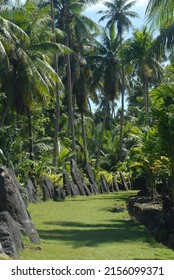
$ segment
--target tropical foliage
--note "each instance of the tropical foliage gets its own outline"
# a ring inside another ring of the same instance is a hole
[[[85,16],[85,9],[97,1],[66,0],[56,1],[34,1],[28,0],[24,3],[13,7],[6,1],[1,1],[0,20],[0,163],[12,167],[16,171],[22,183],[29,172],[34,173],[37,184],[44,173],[48,174],[57,182],[62,183],[62,170],[70,171],[69,159],[74,158],[83,169],[87,162],[91,164],[97,177],[104,173],[109,180],[121,171],[132,180],[133,187],[150,189],[151,195],[156,188],[174,198],[174,73],[174,48],[173,33],[174,23],[173,14],[174,10],[173,1],[149,1],[146,12],[148,18],[147,25],[140,29],[135,29],[127,40],[125,34],[132,26],[132,19],[138,16],[133,9],[136,1],[114,0],[104,2],[104,9],[98,12],[101,16],[99,23],[95,23],[91,18]],[[159,30],[159,34],[153,35],[151,28],[155,26]],[[103,20],[107,23],[104,29],[100,24]]]

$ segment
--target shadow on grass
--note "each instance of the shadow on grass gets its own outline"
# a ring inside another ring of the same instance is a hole
[[[74,202],[80,201],[84,201],[89,200],[87,201],[94,200],[114,200],[113,196],[115,193],[115,197],[116,201],[123,201],[127,202],[127,200],[136,195],[136,192],[134,191],[127,191],[129,192],[124,191],[121,191],[112,193],[114,192],[100,194],[96,195],[86,196],[78,196],[74,198],[68,197],[69,201],[76,201]]]
[[[81,247],[86,246],[93,247],[98,246],[105,243],[114,243],[125,242],[123,243],[130,242],[137,242],[141,241],[145,242],[149,242],[146,231],[142,228],[137,226],[133,226],[134,222],[130,221],[120,220],[118,221],[114,220],[113,223],[93,224],[88,224],[76,222],[47,222],[46,224],[54,225],[56,229],[48,230],[39,230],[39,235],[41,239],[55,241],[55,240],[64,242],[74,247]]]

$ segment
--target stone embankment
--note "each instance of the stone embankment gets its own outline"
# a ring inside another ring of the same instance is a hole
[[[129,212],[129,213],[132,218],[137,220],[140,223],[146,226],[158,241],[161,242],[170,248],[174,249],[174,206],[170,204],[170,207],[164,207],[164,204],[161,196],[157,197],[153,200],[149,197],[145,197],[137,196],[132,198],[128,201],[127,207]]]

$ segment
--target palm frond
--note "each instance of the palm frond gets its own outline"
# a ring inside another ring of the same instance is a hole
[[[173,0],[150,0],[147,6],[146,10],[146,14],[148,18],[147,21],[148,24],[151,24],[150,27],[152,30],[152,27],[156,26],[160,28],[165,24],[171,20],[173,21],[174,17],[173,11],[174,9],[174,4]]]
[[[173,98],[174,94],[174,85],[172,84],[166,84],[162,83],[160,86],[154,89],[150,92],[150,94],[154,99],[154,104],[159,100],[165,99],[165,95],[167,99],[168,98],[170,97]]]
[[[47,42],[41,42],[43,43],[34,44],[29,47],[29,49],[33,50],[34,51],[39,51],[52,53],[53,52],[58,54],[59,55],[64,55],[72,53],[72,50],[66,46],[59,43]]]
[[[170,25],[167,28],[162,30],[160,34],[161,35],[158,35],[154,43],[154,51],[159,55],[163,52],[165,48],[169,50],[173,49],[174,45],[174,23]]]
[[[17,39],[18,37],[19,42],[22,43],[27,43],[27,45],[30,41],[29,37],[28,36],[20,27],[13,23],[9,21],[4,19],[0,16],[0,25],[6,29],[7,31],[11,33],[11,35],[16,36]]]
[[[42,59],[36,58],[36,59],[34,63],[35,66],[40,69],[41,73],[46,77],[47,77],[47,82],[49,79],[49,84],[51,85],[50,81],[53,82],[58,83],[59,87],[63,88],[63,85],[61,80],[57,73],[55,71],[50,65],[50,64],[45,61],[40,60]]]

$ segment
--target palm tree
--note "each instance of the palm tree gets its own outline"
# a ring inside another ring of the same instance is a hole
[[[87,110],[88,112],[88,102],[90,87],[90,85],[92,81],[92,72],[90,68],[85,59],[81,59],[81,63],[79,71],[80,71],[79,75],[77,79],[75,79],[73,87],[73,94],[76,98],[78,108],[80,112],[81,118],[82,134],[83,142],[85,153],[85,160],[87,164],[88,158],[87,142],[86,135],[85,122],[84,115]]]
[[[11,79],[12,78],[11,63],[12,60],[15,61],[16,57],[15,49],[20,40],[21,44],[28,44],[29,42],[29,38],[27,34],[19,27],[15,24],[10,21],[0,17],[0,58],[1,62],[0,67],[0,75],[1,87],[2,89],[5,81],[7,82],[6,86],[6,90],[4,91],[7,95],[7,97],[11,90],[10,88],[12,88],[11,80],[10,78],[8,82],[7,76],[9,79],[9,74]],[[10,106],[10,99],[7,98],[7,102],[6,102],[4,111],[0,125],[0,127],[3,126],[6,116],[7,113]]]
[[[60,109],[60,93],[59,88],[57,82],[56,84],[56,103],[55,118],[55,122],[54,139],[53,156],[53,166],[55,166],[57,165],[58,153],[58,137],[59,127]],[[56,42],[55,22],[55,17],[54,4],[53,0],[50,1],[51,16],[51,20],[52,32],[54,36],[53,40]],[[54,68],[57,74],[58,74],[58,58],[56,54],[54,54],[54,59],[53,57],[54,63]]]
[[[40,42],[38,43],[39,39],[36,32],[33,31],[39,31],[39,22],[42,23],[41,28],[43,27],[43,21],[37,14],[37,17],[34,16],[34,6],[32,6],[32,13],[24,7],[18,11],[25,15],[25,11],[29,15],[28,20],[28,26],[25,20],[25,32],[23,31],[23,36],[20,37],[16,35],[11,38],[15,41],[11,49],[7,49],[7,53],[9,53],[9,62],[10,66],[9,70],[4,73],[4,75],[1,86],[3,91],[6,93],[7,97],[6,101],[8,106],[14,106],[19,114],[28,111],[29,131],[29,137],[30,143],[29,147],[30,155],[30,159],[33,159],[33,143],[32,134],[31,111],[33,110],[35,102],[48,103],[50,92],[54,92],[56,82],[61,86],[62,86],[60,79],[55,71],[50,65],[53,51],[60,54],[63,50],[67,50],[67,48],[59,44],[46,41]],[[7,11],[6,17],[9,17],[13,15],[14,20],[19,19],[19,25],[20,23],[21,17],[15,18],[15,9]],[[14,28],[14,24],[9,25]],[[17,31],[22,29],[18,27]],[[27,40],[23,41],[25,37]],[[24,23],[22,20],[22,26]]]
[[[117,96],[118,91],[117,90],[118,86],[119,74],[118,58],[119,40],[118,36],[116,34],[115,26],[112,26],[107,30],[103,28],[101,35],[101,43],[97,42],[95,48],[96,54],[91,55],[88,59],[89,62],[92,61],[92,65],[91,66],[93,70],[93,88],[99,89],[102,88],[105,98],[105,103],[103,115],[103,122],[98,145],[96,159],[95,167],[98,168],[98,164],[101,146],[102,142],[103,132],[104,132],[107,115],[108,108],[109,104],[109,100],[113,101]]]
[[[134,73],[140,80],[143,86],[143,93],[145,106],[146,116],[146,122],[149,127],[149,96],[148,98],[149,86],[151,84],[156,84],[161,81],[162,75],[162,67],[160,64],[159,60],[157,60],[157,58],[156,54],[152,51],[153,49],[153,45],[154,41],[152,37],[152,35],[149,31],[148,32],[146,27],[144,27],[142,31],[141,31],[137,29],[133,34],[133,38],[130,40],[128,42],[125,49],[125,59],[128,63],[132,62],[133,63]]]
[[[153,106],[153,111],[157,121],[157,126],[159,133],[160,138],[160,142],[164,155],[167,155],[169,162],[168,167],[170,171],[166,173],[169,179],[170,195],[173,200],[174,198],[174,116],[173,112],[174,104],[174,97],[173,99],[174,93],[174,69],[173,64],[167,67],[163,81],[160,85],[151,91],[152,100]]]
[[[107,8],[107,10],[105,11],[100,11],[98,12],[105,15],[101,17],[100,21],[107,20],[108,20],[106,26],[111,26],[116,24],[117,28],[118,35],[120,39],[121,53],[121,58],[122,56],[122,46],[123,38],[122,38],[124,31],[129,31],[129,30],[132,26],[132,21],[128,18],[134,18],[139,16],[136,12],[130,10],[132,7],[136,2],[137,1],[119,0],[111,0],[113,1],[104,2],[104,4]],[[123,136],[124,114],[124,105],[125,85],[125,72],[124,63],[122,59],[122,100],[121,105],[122,103],[121,115],[120,136],[120,159],[122,162],[122,156]]]
[[[102,14],[104,14],[105,15],[101,17],[99,21],[108,20],[107,24],[105,25],[108,27],[116,24],[118,34],[120,38],[120,41],[122,41],[122,36],[124,32],[125,31],[129,31],[129,30],[132,26],[133,28],[131,20],[128,18],[133,18],[138,17],[138,14],[135,12],[129,10],[131,9],[134,4],[135,6],[136,1],[120,0],[112,0],[102,3],[106,6],[107,10],[104,11],[102,10],[97,13]]]
[[[73,0],[59,1],[55,0],[55,6],[57,10],[56,19],[57,17],[57,25],[60,29],[64,31],[65,35],[65,39],[64,43],[74,51],[77,51],[76,47],[78,44],[78,52],[83,53],[84,45],[85,44],[84,37],[87,42],[91,37],[91,30],[96,30],[96,24],[90,19],[82,14],[85,8],[87,3],[96,2],[91,0],[87,1]],[[68,108],[68,128],[70,132],[72,140],[72,149],[75,153],[76,149],[75,136],[74,125],[74,121],[73,98],[73,84],[74,82],[73,77],[75,77],[72,66],[72,55],[66,55],[67,77],[67,86]]]
[[[174,42],[174,2],[171,0],[163,0],[165,1],[159,0],[150,0],[147,7],[146,11],[147,19],[147,23],[150,24],[150,28],[154,28],[154,27],[159,29],[160,33],[156,39],[156,42],[154,46],[155,47],[155,51],[160,55],[165,49],[170,50],[173,48]]]

